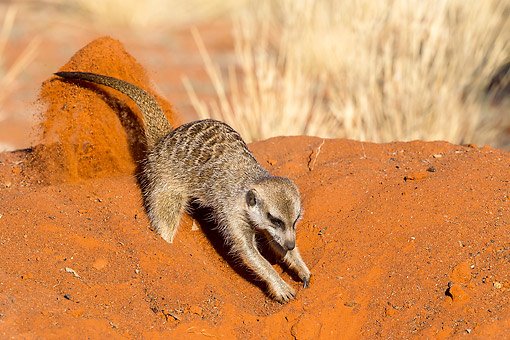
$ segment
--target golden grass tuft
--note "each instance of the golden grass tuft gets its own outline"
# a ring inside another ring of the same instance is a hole
[[[159,26],[167,28],[195,24],[230,12],[243,6],[248,0],[189,0],[185,1],[177,0],[147,0],[143,1],[137,0],[53,0],[56,2],[69,7],[90,17],[102,24],[124,25],[132,27],[138,27]]]
[[[497,137],[505,126],[510,126],[510,115],[490,107],[490,98],[485,91],[494,71],[510,59],[510,3],[505,0],[491,0],[473,3],[460,0],[423,1],[417,0],[350,1],[284,0],[277,2],[266,0],[250,4],[233,22],[237,64],[223,74],[210,58],[196,33],[196,39],[218,99],[205,102],[196,97],[189,81],[185,81],[193,104],[200,117],[209,116],[226,121],[240,131],[247,140],[256,140],[278,135],[312,134],[327,137],[343,137],[376,142],[400,140],[446,140],[456,143],[497,143]]]

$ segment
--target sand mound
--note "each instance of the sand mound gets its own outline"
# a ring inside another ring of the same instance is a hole
[[[66,81],[53,76],[42,84],[39,101],[45,107],[40,124],[41,146],[36,147],[36,164],[38,169],[49,182],[65,180],[70,181],[87,178],[109,176],[116,173],[133,173],[136,165],[144,156],[144,140],[140,113],[135,104],[126,96],[112,89],[84,82]],[[109,37],[103,37],[92,42],[77,52],[59,71],[76,71],[91,72],[119,78],[134,84],[155,95],[173,126],[177,124],[172,106],[151,91],[150,83],[142,66],[131,56],[127,53],[120,42]]]
[[[23,176],[23,154],[0,154],[0,240],[1,244],[0,259],[4,269],[0,274],[0,338],[47,339],[206,339],[459,339],[473,336],[477,339],[505,339],[510,329],[510,254],[509,239],[510,213],[509,154],[498,150],[465,147],[439,142],[392,143],[380,145],[344,140],[323,140],[311,137],[286,137],[250,144],[258,160],[272,173],[292,177],[301,190],[305,213],[297,228],[297,244],[312,273],[311,287],[307,290],[276,263],[275,268],[298,292],[295,301],[281,305],[269,299],[251,275],[243,275],[224,255],[214,238],[206,237],[208,225],[194,231],[189,217],[184,217],[174,242],[171,246],[149,229],[138,186],[131,175],[96,178],[70,185],[39,186]]]

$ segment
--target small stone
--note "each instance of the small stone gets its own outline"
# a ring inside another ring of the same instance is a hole
[[[161,311],[164,316],[167,320],[168,322],[169,317],[171,317],[175,320],[178,321],[182,320],[181,319],[176,313],[169,310],[164,309]]]
[[[399,312],[398,311],[398,310],[393,307],[394,306],[389,305],[384,307],[384,316],[391,316]]]
[[[470,300],[470,298],[468,294],[457,284],[453,284],[452,286],[448,288],[448,292],[450,296],[454,302],[466,302]]]
[[[69,315],[70,315],[77,318],[82,316],[85,312],[86,311],[82,308],[78,308],[80,309],[70,310],[67,311]]]
[[[101,269],[105,268],[108,262],[108,261],[102,258],[100,258],[96,260],[92,266],[97,270],[101,270]]]
[[[345,301],[344,306],[349,307],[353,307],[357,305],[357,303],[355,302],[346,302]]]
[[[493,283],[493,286],[497,289],[501,289],[503,285],[501,283],[496,281],[496,282]]]
[[[21,275],[21,277],[23,280],[34,279],[34,278],[33,274],[29,273],[25,273]]]
[[[462,311],[464,312],[471,315],[475,313],[475,309],[472,307],[470,307]]]
[[[451,277],[452,281],[460,283],[467,283],[471,278],[471,265],[467,262],[461,262],[452,269],[452,272]]]
[[[404,177],[404,181],[416,181],[426,179],[429,175],[424,171],[416,171],[418,172],[411,173],[407,175]]]
[[[79,278],[81,278],[75,270],[71,268],[67,267],[65,269],[66,272],[71,273],[76,277]]]
[[[203,311],[201,307],[195,306],[190,306],[189,308],[189,312],[193,314],[196,314],[200,316],[202,315],[202,311]]]

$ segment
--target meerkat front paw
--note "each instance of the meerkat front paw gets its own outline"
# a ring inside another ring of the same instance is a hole
[[[277,301],[281,303],[285,303],[290,301],[294,299],[295,295],[296,295],[294,289],[284,281],[283,280],[278,284],[277,285],[273,285],[269,288],[270,292],[270,295]]]

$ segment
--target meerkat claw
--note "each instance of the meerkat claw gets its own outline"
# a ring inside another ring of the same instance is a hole
[[[310,280],[309,278],[303,278],[303,288],[309,288],[309,284]]]

